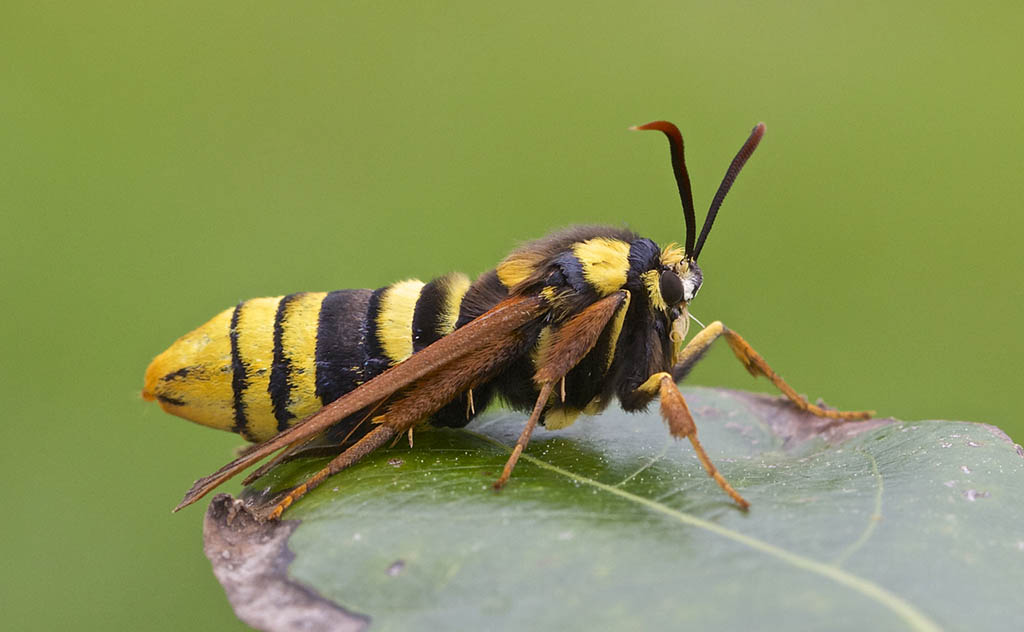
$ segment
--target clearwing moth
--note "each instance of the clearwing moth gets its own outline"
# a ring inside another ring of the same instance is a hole
[[[504,486],[538,422],[555,429],[570,425],[580,413],[596,414],[616,398],[625,411],[643,410],[657,396],[671,436],[689,439],[706,471],[742,509],[749,505],[710,461],[698,440],[695,422],[677,384],[720,336],[751,375],[765,375],[795,406],[821,417],[850,420],[870,418],[871,412],[841,412],[816,406],[794,391],[741,336],[716,320],[684,343],[690,317],[687,308],[702,285],[703,275],[697,261],[725,196],[764,135],[765,125],[758,124],[732,161],[714,197],[698,235],[682,135],[673,123],[657,121],[631,129],[660,131],[668,138],[672,166],[684,212],[685,244],[662,247],[625,229],[597,226],[572,227],[518,247],[493,269],[473,281],[454,273],[429,281],[405,280],[379,289],[308,292],[242,301],[180,339],[153,360],[146,372],[143,396],[172,414],[239,434],[256,443],[236,459],[193,485],[175,510],[191,504],[237,473],[277,453],[246,479],[249,483],[317,438],[331,439],[341,446],[339,455],[301,484],[281,494],[260,517],[273,520],[311,489],[381,446],[411,433],[418,424],[463,427],[496,396],[513,408],[531,413],[495,487]]]

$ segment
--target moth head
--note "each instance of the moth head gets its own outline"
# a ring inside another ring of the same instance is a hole
[[[671,310],[687,304],[694,298],[702,285],[703,277],[702,272],[696,261],[687,257],[684,251],[673,243],[662,251],[660,259],[660,268],[657,272],[657,297],[652,297],[652,302],[666,310]],[[652,284],[649,290],[653,293],[655,289]]]
[[[675,267],[663,269],[659,277],[659,291],[665,303],[669,306],[676,306],[691,302],[701,287],[703,279],[701,270],[694,260]]]
[[[683,209],[686,232],[684,250],[675,249],[674,261],[668,262],[668,249],[662,255],[662,263],[670,267],[671,271],[663,270],[659,285],[664,288],[662,294],[666,303],[673,304],[668,298],[679,296],[681,302],[687,302],[695,296],[702,282],[702,273],[696,262],[707,238],[720,206],[742,168],[755,150],[764,134],[766,127],[764,123],[758,123],[731,163],[713,199],[699,236],[696,232],[696,219],[690,182],[684,156],[684,145],[681,133],[675,125],[666,121],[655,121],[647,124],[630,128],[636,130],[654,130],[663,132],[669,140],[671,161]]]
[[[674,365],[682,349],[689,326],[688,304],[696,295],[702,284],[702,271],[695,261],[686,257],[684,252],[673,245],[663,251],[660,270],[651,272],[657,274],[657,288],[653,283],[647,288],[652,295],[652,305],[663,310],[671,323],[669,336],[673,344],[672,362]]]

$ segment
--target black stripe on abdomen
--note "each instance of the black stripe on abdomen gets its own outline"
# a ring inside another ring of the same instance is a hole
[[[284,431],[289,425],[289,421],[295,417],[288,409],[291,395],[291,382],[292,364],[283,347],[284,325],[288,307],[294,300],[303,295],[301,293],[287,295],[281,299],[276,310],[273,328],[273,361],[270,374],[268,389],[271,400],[273,413],[276,420],[278,431]]]
[[[374,338],[369,330],[371,321],[368,317],[368,310],[373,293],[369,290],[341,290],[328,293],[321,305],[317,327],[315,395],[326,405],[355,388],[378,373],[369,353],[369,342]]]
[[[432,280],[421,289],[419,298],[416,304],[412,324],[412,339],[414,352],[418,351],[438,340],[442,337],[441,330],[442,320],[446,303],[449,293],[448,286],[445,282],[446,276]]]
[[[452,273],[432,280],[420,289],[412,320],[412,334],[413,352],[417,352],[452,332],[455,328],[460,312],[462,302],[470,286],[469,278],[460,273]]]
[[[384,363],[384,369],[391,364],[384,350],[378,335],[379,317],[383,295],[389,288],[385,287],[372,291],[367,304],[365,320],[366,335],[364,341],[366,361],[375,361],[379,363]]]
[[[243,396],[245,390],[248,385],[247,368],[242,359],[239,347],[239,332],[238,325],[244,301],[235,306],[231,317],[229,333],[232,374],[232,384],[234,424],[231,430],[247,437],[248,423]]]
[[[500,281],[495,270],[491,270],[478,277],[471,285],[461,301],[456,327],[459,328],[478,317],[492,308],[509,296],[508,290]]]

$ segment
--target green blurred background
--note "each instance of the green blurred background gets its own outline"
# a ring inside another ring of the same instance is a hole
[[[1024,6],[1019,3],[630,3],[628,7],[534,3],[305,3],[297,8],[234,2],[157,4],[4,2],[0,9],[0,265],[6,307],[2,322],[3,475],[6,483],[0,604],[6,629],[240,630],[200,550],[201,505],[173,516],[168,513],[191,481],[229,459],[237,438],[170,418],[138,397],[145,364],[174,339],[240,299],[295,291],[377,286],[408,276],[427,278],[456,268],[474,275],[495,264],[515,243],[575,222],[624,224],[662,243],[683,238],[681,215],[662,137],[627,132],[629,125],[667,117],[683,127],[700,213],[754,122],[767,121],[768,135],[727,201],[702,257],[706,284],[692,311],[703,320],[721,319],[745,335],[799,390],[844,407],[867,407],[905,419],[950,418],[994,422],[1021,441],[1024,424],[1017,412],[1020,379],[1021,261],[1024,84],[1020,79]],[[723,348],[715,350],[691,378],[694,383],[760,389]]]

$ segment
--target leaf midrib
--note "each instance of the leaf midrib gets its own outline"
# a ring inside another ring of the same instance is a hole
[[[773,557],[791,566],[819,575],[858,592],[893,612],[908,624],[911,629],[926,632],[937,632],[942,629],[926,615],[900,596],[865,578],[850,573],[836,565],[824,563],[777,546],[770,543],[675,509],[661,503],[570,471],[524,452],[521,459],[566,478],[592,487],[670,517],[683,523],[733,541]],[[511,447],[489,436],[471,430],[463,429],[465,433],[495,446],[508,453],[512,451]]]

